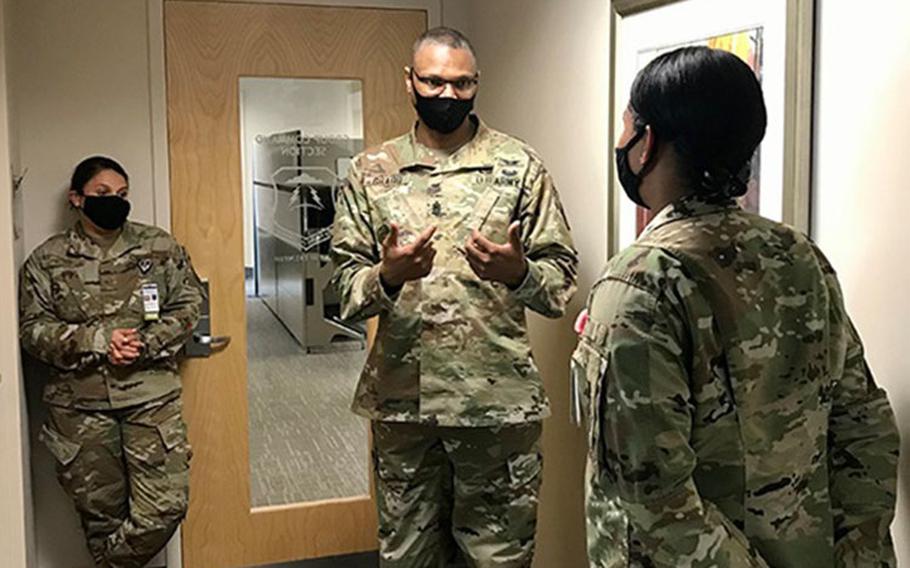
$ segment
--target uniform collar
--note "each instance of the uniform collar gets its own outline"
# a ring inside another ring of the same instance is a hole
[[[417,141],[416,132],[418,123],[414,124],[401,149],[400,158],[399,173],[409,169],[420,168],[431,169],[440,172],[469,169],[493,168],[493,152],[488,151],[491,137],[491,131],[482,120],[473,114],[468,118],[477,126],[473,137],[449,157],[441,158],[431,150]]]
[[[68,232],[67,237],[69,243],[68,254],[91,259],[100,259],[105,256],[101,247],[95,243],[85,231],[81,222],[77,220]],[[108,258],[116,258],[141,246],[141,244],[133,224],[127,221],[119,235],[107,253]]]
[[[698,195],[688,195],[666,206],[650,221],[641,234],[641,237],[653,232],[659,228],[675,221],[702,216],[726,210],[736,210],[740,207],[734,199],[714,200],[708,200]]]

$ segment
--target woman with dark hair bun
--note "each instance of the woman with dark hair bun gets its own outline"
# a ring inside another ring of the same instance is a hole
[[[644,171],[632,172],[627,158],[643,137],[649,135],[672,147],[676,163],[674,171],[678,188],[693,192],[710,202],[745,195],[752,155],[765,135],[767,117],[761,87],[753,72],[740,60],[728,52],[700,47],[688,47],[658,58],[639,74],[633,84],[629,105],[624,118],[624,123],[630,120],[633,135],[617,153],[622,159],[618,165],[623,187],[634,202],[643,207],[657,211],[662,208],[660,203],[652,205],[644,201],[638,191],[639,179],[648,173]]]
[[[199,316],[202,292],[184,249],[164,230],[126,220],[130,212],[128,175],[122,166],[110,158],[95,156],[82,161],[73,172],[68,198],[79,218],[72,228],[47,240],[32,253],[22,268],[20,290],[20,336],[23,349],[49,366],[51,377],[43,395],[50,412],[40,437],[56,459],[57,478],[76,505],[92,557],[100,568],[143,567],[166,543],[187,512],[190,450],[182,417],[181,388],[175,356],[192,333]]]
[[[581,339],[572,359],[573,378],[587,414],[590,446],[586,496],[589,551],[592,567],[793,567],[808,568],[895,566],[889,526],[894,512],[899,439],[887,395],[876,384],[864,359],[862,343],[847,315],[835,272],[811,240],[793,229],[742,210],[733,199],[744,193],[750,158],[764,135],[767,118],[760,85],[749,67],[730,53],[697,46],[660,55],[640,72],[633,86],[616,157],[619,179],[629,199],[658,213],[634,244],[611,259],[594,286],[577,327]]]

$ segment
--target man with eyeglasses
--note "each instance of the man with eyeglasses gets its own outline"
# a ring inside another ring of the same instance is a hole
[[[343,317],[354,321],[379,316],[378,332],[355,395],[354,411],[371,419],[379,520],[381,567],[414,568],[448,566],[529,568],[532,561],[542,461],[540,450],[541,421],[550,414],[540,375],[532,358],[526,330],[526,307],[549,318],[561,317],[576,287],[577,255],[557,192],[538,155],[524,143],[488,127],[471,113],[479,79],[473,47],[460,32],[436,27],[418,38],[404,81],[419,118],[411,132],[355,157],[345,189],[338,195],[332,247]]]

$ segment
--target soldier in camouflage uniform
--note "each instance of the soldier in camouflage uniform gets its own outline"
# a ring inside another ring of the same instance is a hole
[[[660,56],[640,73],[634,85],[617,156],[620,181],[631,199],[659,211],[634,244],[611,260],[589,296],[587,322],[580,320],[581,340],[573,359],[573,374],[587,400],[590,445],[587,500],[589,553],[592,567],[885,567],[895,563],[889,528],[894,509],[899,440],[888,398],[876,385],[864,359],[862,344],[846,313],[835,272],[811,241],[793,229],[742,210],[733,199],[746,191],[744,168],[765,133],[766,115],[760,87],[752,71],[732,54],[701,48],[688,48]]]
[[[184,249],[161,229],[125,221],[129,211],[126,173],[118,163],[101,156],[85,160],[75,169],[69,199],[79,211],[79,219],[71,230],[52,237],[35,250],[22,268],[20,290],[21,342],[26,351],[49,366],[52,374],[44,394],[50,414],[40,436],[56,459],[58,478],[79,512],[91,554],[99,566],[114,568],[141,567],[164,546],[185,515],[188,497],[189,447],[181,411],[181,388],[175,356],[196,325],[203,296]]]
[[[434,29],[416,42],[413,68],[408,69],[407,88],[414,98],[420,119],[413,131],[355,157],[346,188],[338,195],[332,247],[343,317],[353,321],[379,316],[378,333],[355,394],[354,411],[373,420],[374,459],[380,521],[381,566],[419,568],[458,565],[523,568],[531,565],[541,471],[541,420],[549,415],[548,402],[528,344],[525,308],[553,318],[562,315],[575,287],[577,261],[565,215],[550,177],[537,154],[524,143],[490,128],[469,114],[477,82],[476,63],[469,43],[455,30]]]

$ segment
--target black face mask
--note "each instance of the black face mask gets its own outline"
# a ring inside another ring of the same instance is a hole
[[[643,200],[640,193],[640,188],[643,176],[643,171],[637,174],[630,168],[628,155],[630,150],[642,139],[646,132],[645,128],[641,127],[636,132],[632,139],[623,147],[615,149],[617,171],[620,182],[628,198],[637,205],[646,209],[651,209]]]
[[[414,93],[416,101],[415,105],[418,115],[423,123],[432,130],[445,134],[449,134],[455,131],[464,121],[473,108],[475,98],[461,99],[422,96],[415,88]]]
[[[85,196],[83,202],[82,211],[89,220],[100,228],[107,230],[116,230],[121,228],[124,224],[129,214],[131,207],[130,203],[126,199],[116,196]]]

